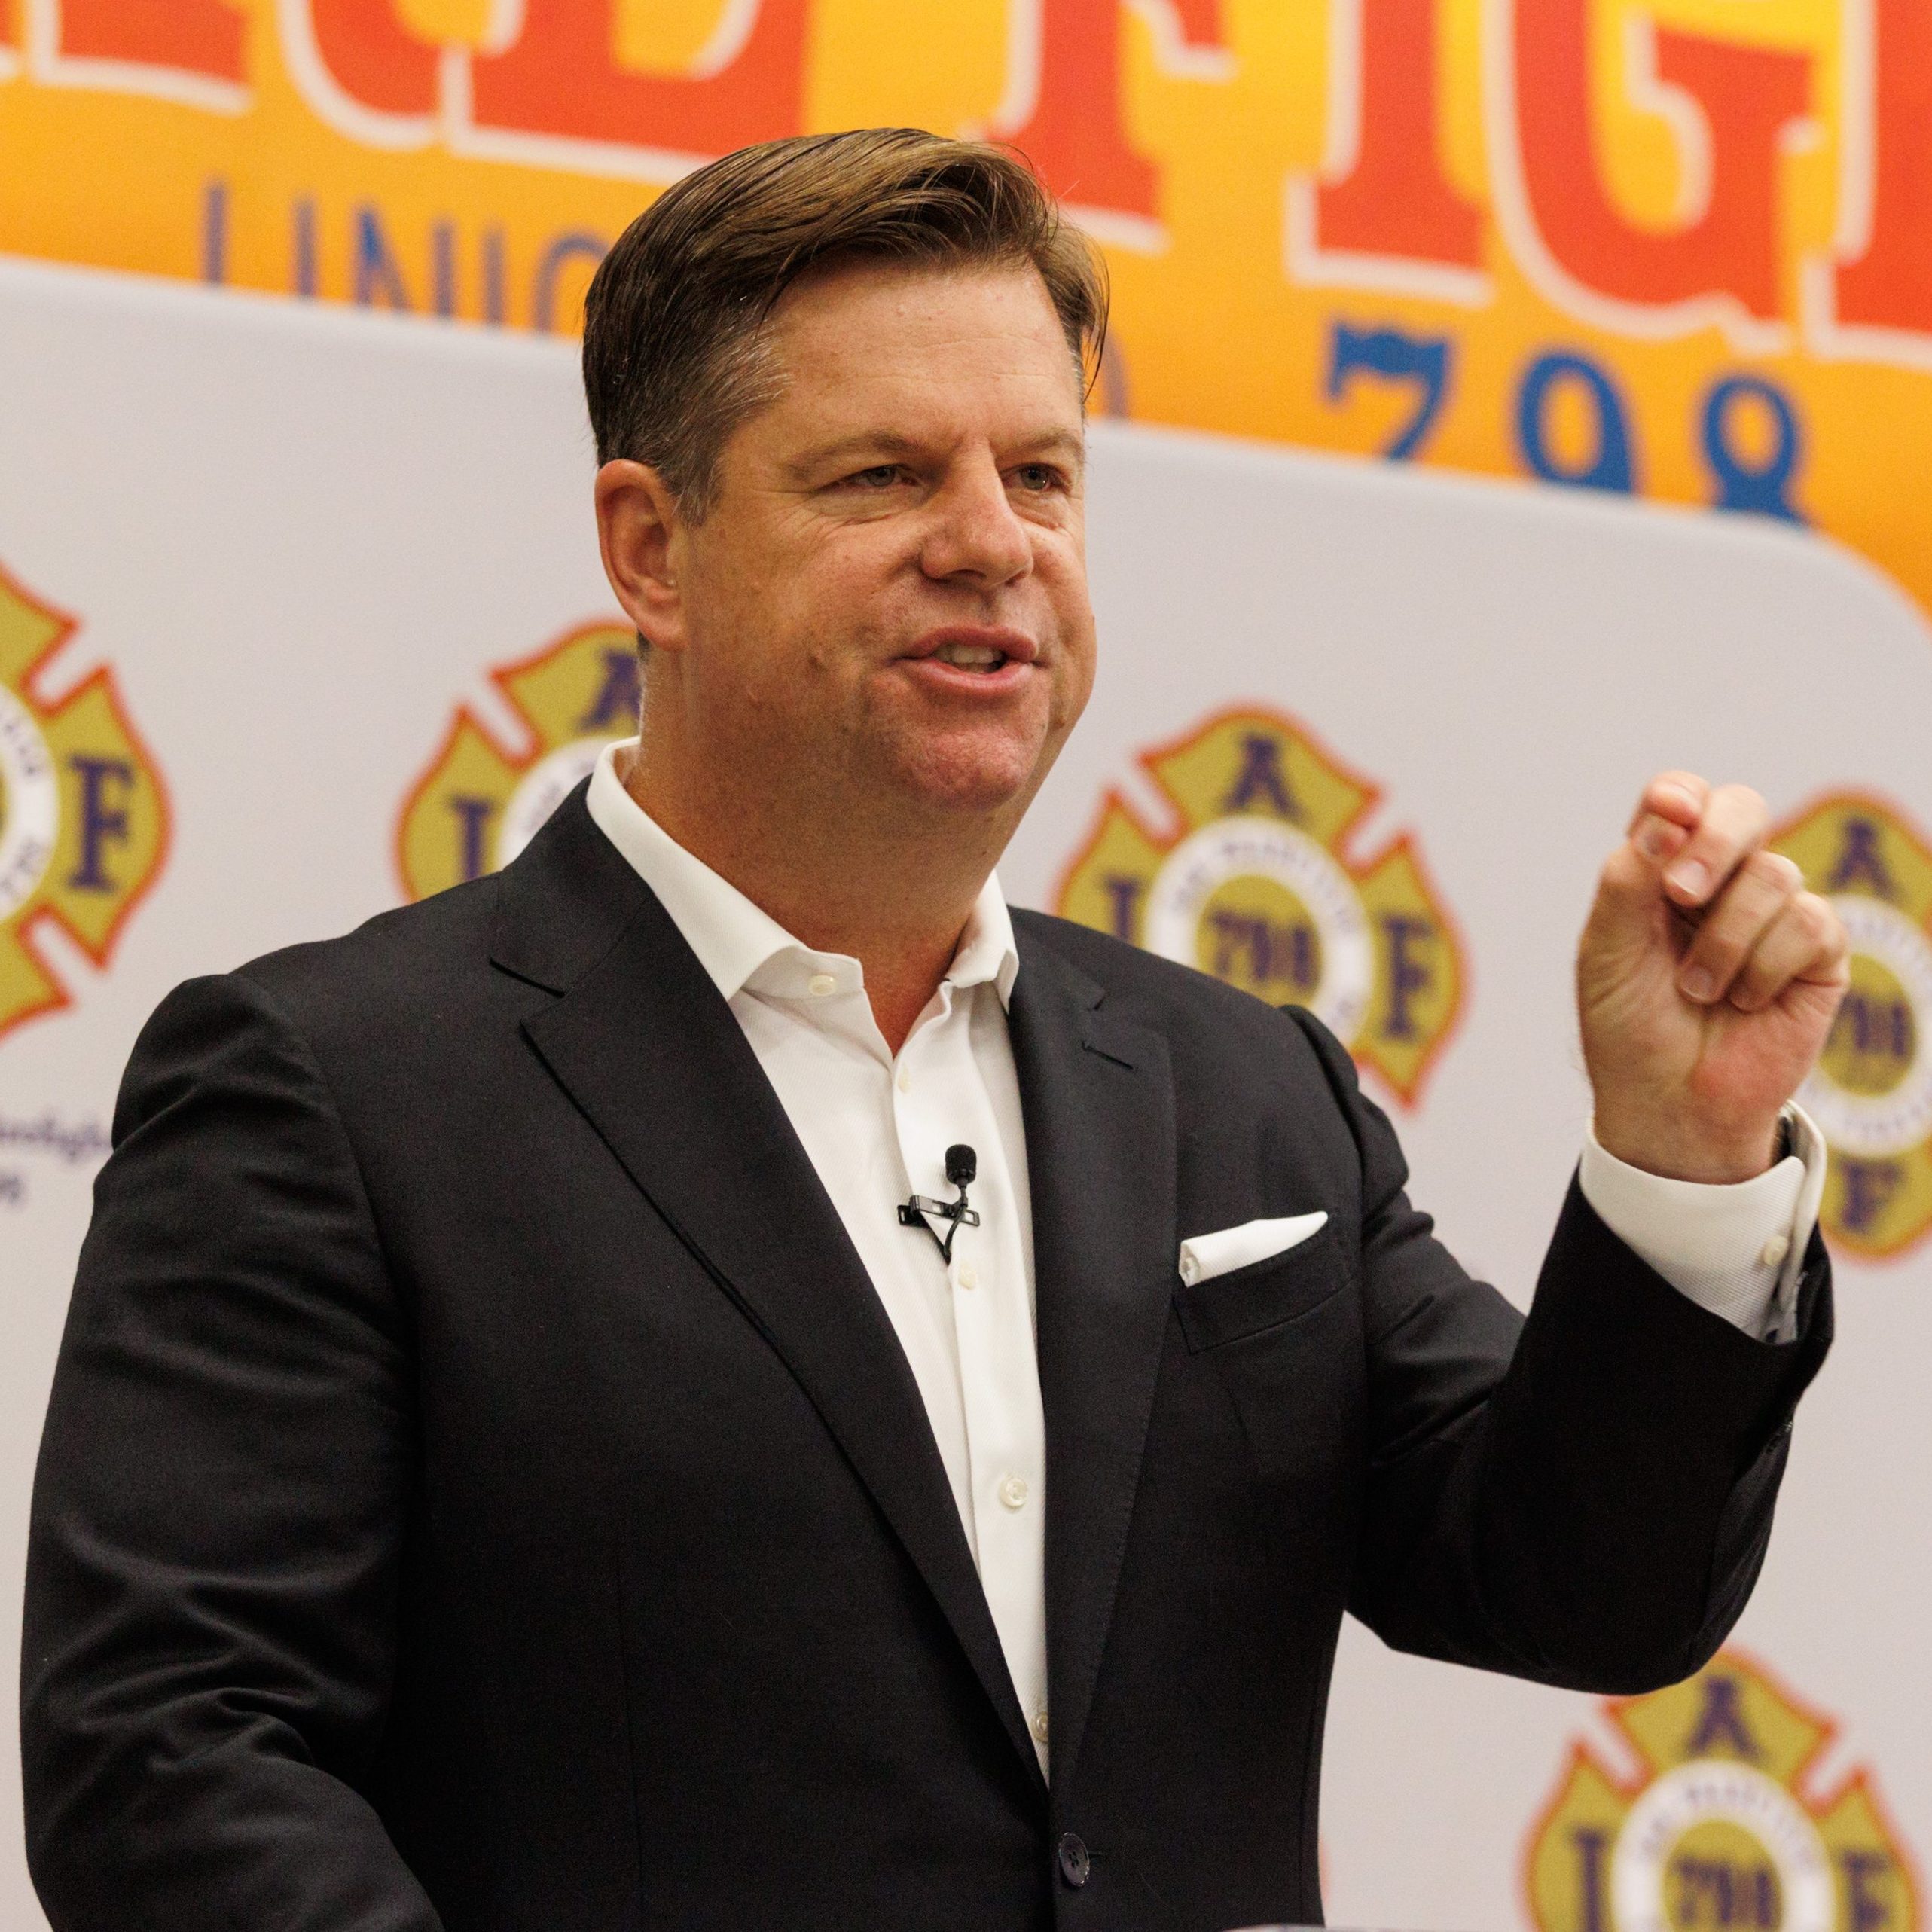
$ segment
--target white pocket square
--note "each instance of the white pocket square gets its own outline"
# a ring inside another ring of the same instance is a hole
[[[1329,1217],[1325,1210],[1297,1216],[1253,1220],[1237,1226],[1194,1237],[1182,1243],[1179,1253],[1179,1272],[1183,1282],[1191,1286],[1276,1256],[1308,1240],[1325,1225]]]

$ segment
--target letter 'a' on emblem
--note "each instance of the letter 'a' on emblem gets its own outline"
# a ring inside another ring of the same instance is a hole
[[[1772,847],[1798,863],[1810,888],[1828,898],[1843,921],[1851,943],[1850,984],[1816,1069],[1798,1097],[1819,1125],[1830,1149],[1829,1174],[1820,1214],[1827,1234],[1842,1247],[1872,1258],[1898,1256],[1932,1231],[1932,844],[1900,807],[1869,795],[1845,791],[1813,802],[1775,834]]]
[[[1921,1904],[1912,1861],[1866,1769],[1859,1768],[1829,1790],[1818,1790],[1809,1771],[1836,1733],[1833,1722],[1806,1707],[1758,1662],[1729,1650],[1686,1682],[1635,1699],[1607,1700],[1604,1713],[1637,1772],[1625,1778],[1587,1742],[1576,1742],[1553,1799],[1530,1832],[1523,1869],[1526,1902],[1536,1932],[1920,1932]]]
[[[41,603],[0,568],[0,1039],[29,1018],[67,1004],[72,994],[37,939],[44,929],[56,926],[96,966],[107,967],[130,914],[160,875],[169,841],[169,812],[157,768],[130,722],[111,670],[100,667],[75,685],[61,681],[60,655],[77,623]]]
[[[526,736],[521,747],[507,747],[467,706],[458,708],[443,745],[404,803],[398,829],[398,859],[404,890],[416,900],[499,868],[517,855],[576,785],[590,773],[606,743],[636,734],[642,692],[635,637],[629,629],[606,622],[575,629],[530,658],[493,670],[491,678]]]
[[[1465,976],[1459,938],[1413,841],[1405,835],[1369,858],[1355,856],[1351,835],[1381,795],[1375,785],[1348,768],[1295,719],[1257,708],[1223,713],[1139,761],[1171,810],[1172,826],[1164,832],[1152,830],[1119,791],[1108,792],[1095,829],[1063,877],[1055,907],[1063,916],[1202,969],[1272,1003],[1308,1006],[1405,1103],[1412,1104],[1459,1015]]]

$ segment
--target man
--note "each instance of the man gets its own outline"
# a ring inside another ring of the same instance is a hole
[[[1324,1698],[1344,1608],[1400,1647],[1568,1686],[1632,1691],[1692,1671],[1735,1619],[1762,1558],[1792,1409],[1830,1334],[1815,1134],[1786,1104],[1817,1054],[1845,976],[1843,934],[1763,841],[1762,801],[1677,774],[1652,783],[1604,871],[1579,960],[1595,1125],[1527,1320],[1458,1269],[1407,1201],[1395,1138],[1320,1026],[1085,931],[1004,907],[991,868],[1087,698],[1095,651],[1082,563],[1083,383],[1103,328],[1098,272],[1021,166],[996,150],[875,131],[744,151],[673,188],[620,242],[592,289],[584,349],[606,567],[648,653],[643,724],[503,874],[173,994],[134,1053],[64,1342],[37,1486],[25,1650],[27,1792],[34,1872],[55,1927],[395,1932],[673,1927],[1199,1928],[1319,1916],[1315,1811]]]

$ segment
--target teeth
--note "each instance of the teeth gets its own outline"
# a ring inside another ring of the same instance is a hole
[[[990,647],[975,647],[960,643],[948,643],[941,646],[933,655],[940,660],[960,667],[978,670],[990,670],[1005,662],[1004,654]]]

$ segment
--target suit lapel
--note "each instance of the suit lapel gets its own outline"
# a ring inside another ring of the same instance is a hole
[[[560,809],[542,840],[504,876],[505,906],[498,925],[497,963],[563,995],[523,1027],[536,1051],[636,1183],[722,1288],[737,1301],[798,1381],[931,1591],[1036,1781],[1039,1770],[915,1380],[869,1277],[741,1029],[670,919],[572,799]],[[629,917],[612,932],[612,902],[629,907]]]
[[[1070,1776],[1082,1738],[1113,1613],[1170,1305],[1177,1248],[1174,1099],[1166,1042],[1157,1034],[1104,1012],[1100,989],[1018,923],[1021,961],[1009,1015],[1025,1119],[1033,1222],[1039,1360],[1047,1437],[1046,1607],[1055,1780]]]

